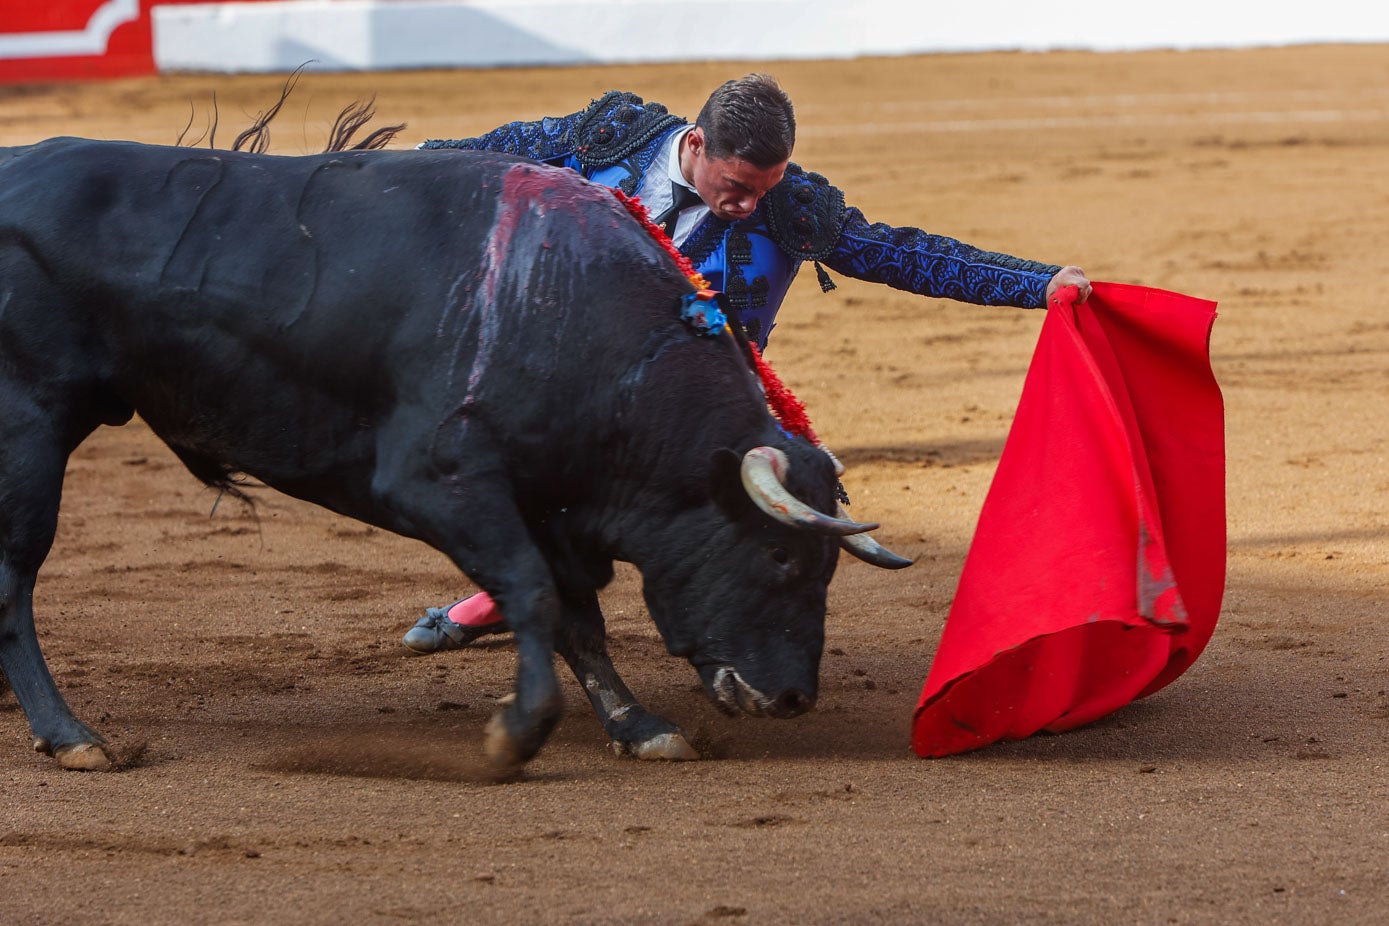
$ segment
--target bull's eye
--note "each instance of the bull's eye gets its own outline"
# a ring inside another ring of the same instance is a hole
[[[782,548],[774,548],[771,552],[772,559],[779,565],[784,565],[788,563],[790,559],[790,555],[786,549]]]

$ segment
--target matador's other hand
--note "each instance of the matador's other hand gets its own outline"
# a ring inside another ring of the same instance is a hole
[[[1077,266],[1065,266],[1054,275],[1047,286],[1046,295],[1048,305],[1056,292],[1061,287],[1073,285],[1078,289],[1078,302],[1086,302],[1091,294],[1091,285],[1083,270]]]

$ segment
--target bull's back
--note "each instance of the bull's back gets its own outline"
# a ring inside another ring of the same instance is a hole
[[[283,157],[74,139],[57,139],[19,150],[0,162],[0,227],[11,229],[75,293],[81,284],[118,307],[176,304],[211,321],[222,311],[238,313],[237,325],[256,321],[242,314],[253,303],[270,324],[285,325],[308,306],[347,312],[355,302],[342,293],[361,292],[378,298],[414,269],[433,271],[431,242],[454,253],[460,262],[477,260],[492,206],[485,193],[487,165],[459,163],[457,183],[445,183],[405,161],[406,153],[362,153],[307,157]],[[441,235],[438,227],[450,215],[466,216]],[[412,284],[417,290],[425,280],[416,275]],[[177,321],[172,310],[161,321]]]
[[[516,434],[569,409],[591,381],[610,382],[650,348],[651,328],[675,324],[677,291],[686,285],[670,262],[606,191],[570,173],[492,154],[445,152],[363,152],[287,157],[73,139],[56,139],[0,154],[0,281],[11,298],[0,323],[0,353],[48,352],[45,376],[84,380],[89,391],[107,390],[144,416],[167,441],[188,455],[218,460],[283,486],[330,466],[369,469],[379,427],[411,402],[440,417],[465,404],[478,414],[531,415],[508,426]],[[517,386],[544,380],[546,394],[517,404]],[[327,459],[313,448],[335,448]]]
[[[450,152],[358,152],[302,157],[284,157],[75,139],[56,139],[0,154],[0,247],[17,249],[49,304],[41,310],[70,330],[79,324],[93,327],[106,347],[148,373],[173,357],[181,367],[198,355],[203,367],[236,369],[248,351],[297,371],[308,365],[318,382],[352,381],[381,368],[393,345],[402,344],[413,354],[454,352],[459,345],[429,334],[456,326],[450,314],[499,306],[523,310],[549,294],[532,290],[568,285],[561,278],[597,252],[580,253],[584,224],[613,223],[610,197],[568,172],[524,165],[500,155],[469,157]],[[531,329],[534,320],[493,317],[491,324]],[[541,174],[529,183],[514,176],[518,169]],[[602,300],[602,292],[586,295],[590,307]],[[556,233],[568,221],[576,225],[573,233]]]

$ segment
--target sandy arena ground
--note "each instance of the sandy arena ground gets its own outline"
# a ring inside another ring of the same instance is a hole
[[[59,536],[36,592],[42,643],[73,707],[136,760],[119,774],[66,773],[30,750],[27,726],[11,696],[0,698],[0,923],[244,923],[1385,923],[1389,892],[1389,538],[1389,305],[1389,47],[1363,46],[1208,52],[1006,54],[768,64],[799,104],[798,162],[826,174],[873,220],[913,225],[1026,257],[1084,264],[1093,279],[1150,284],[1220,301],[1212,348],[1228,411],[1229,581],[1220,625],[1203,658],[1170,688],[1085,729],[930,762],[908,752],[910,721],[1043,316],[922,299],[845,279],[830,296],[801,274],[769,355],[846,462],[857,513],[882,521],[884,542],[920,562],[893,574],[846,559],[833,585],[819,709],[792,722],[725,719],[704,699],[691,668],[665,654],[627,569],[605,597],[618,666],[645,702],[691,730],[711,760],[670,766],[615,759],[572,678],[563,677],[571,712],[522,782],[495,786],[478,778],[479,734],[514,670],[506,644],[417,660],[403,656],[398,639],[421,611],[470,589],[436,552],[265,491],[255,511],[215,500],[140,423],[97,433],[72,457]],[[381,120],[410,123],[397,145],[476,133],[510,119],[571,112],[611,87],[627,88],[692,116],[710,88],[749,65],[307,76],[273,129],[277,154],[316,152],[337,109],[375,93]],[[191,115],[198,135],[217,96],[222,146],[275,97],[282,78],[195,76],[0,89],[0,145],[66,134],[172,143]]]

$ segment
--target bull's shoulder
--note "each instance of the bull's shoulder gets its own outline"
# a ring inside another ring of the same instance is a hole
[[[789,163],[782,180],[766,194],[765,203],[768,227],[773,239],[785,253],[797,260],[823,260],[832,253],[843,230],[845,219],[845,203],[842,191],[830,184],[824,176],[805,170],[795,163]]]

